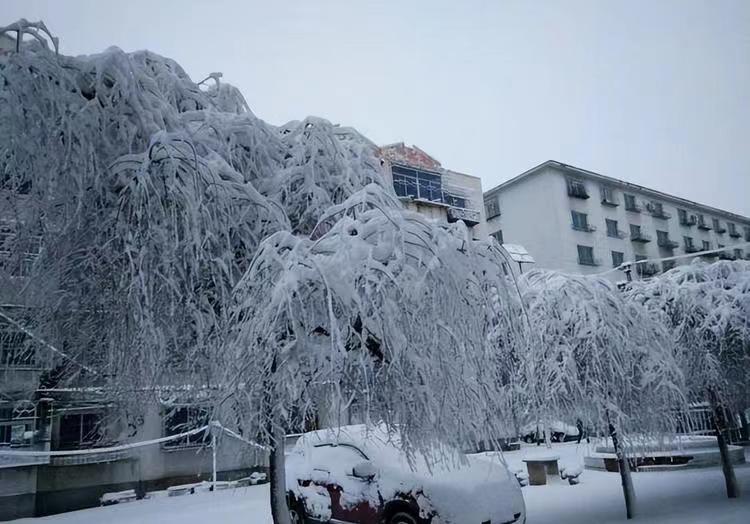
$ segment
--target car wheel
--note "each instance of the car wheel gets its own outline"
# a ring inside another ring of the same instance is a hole
[[[398,512],[389,519],[388,524],[417,524],[417,520],[411,515],[407,513],[403,512]]]
[[[301,508],[297,506],[289,509],[291,524],[304,524],[305,522],[304,512]]]

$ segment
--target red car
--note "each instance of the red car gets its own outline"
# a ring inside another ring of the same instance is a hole
[[[361,425],[306,433],[300,438],[287,458],[287,496],[293,523],[370,524],[508,524],[525,522],[525,506],[518,481],[502,464],[467,456],[443,446],[434,448],[429,455],[415,453],[408,457],[401,449],[398,434],[389,433],[384,427],[367,428]]]

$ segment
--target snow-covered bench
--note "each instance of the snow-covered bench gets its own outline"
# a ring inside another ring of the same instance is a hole
[[[100,498],[100,502],[101,506],[106,506],[133,501],[137,499],[137,496],[135,490],[131,489],[118,492],[104,493]]]

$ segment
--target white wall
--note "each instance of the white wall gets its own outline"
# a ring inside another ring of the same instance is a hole
[[[501,215],[487,220],[489,233],[502,229],[504,242],[524,245],[537,262],[537,266],[571,273],[586,274],[601,273],[612,269],[611,251],[623,252],[625,261],[635,260],[637,254],[653,259],[684,254],[683,235],[692,236],[696,247],[701,248],[703,240],[708,240],[713,250],[720,243],[728,247],[746,244],[744,226],[750,226],[750,220],[743,220],[728,213],[715,211],[692,204],[659,197],[645,190],[622,183],[616,185],[583,176],[572,176],[554,166],[544,166],[540,171],[502,189],[495,195],[499,200]],[[741,237],[731,238],[728,231],[723,234],[680,225],[677,208],[687,209],[688,214],[704,214],[707,223],[712,226],[712,218],[718,218],[726,228],[726,222],[734,222]],[[571,176],[584,182],[590,199],[573,198],[568,195],[566,179]],[[592,246],[600,266],[585,266],[578,263],[577,244]],[[588,214],[588,223],[597,229],[593,232],[573,231],[571,209]],[[671,251],[659,247],[657,243],[657,230],[667,231],[671,240],[678,242],[680,246]],[[656,218],[646,210],[646,204],[652,201],[662,202],[664,212],[672,216],[667,220]],[[651,237],[651,242],[639,243],[630,241],[630,224],[640,225],[643,233]],[[604,206],[601,202],[600,188],[602,184],[612,188],[617,207]],[[617,220],[619,229],[625,233],[624,239],[607,237],[606,218]],[[643,208],[641,213],[625,211],[624,193],[635,194],[638,205]],[[609,277],[615,281],[625,280],[624,272],[609,272]],[[677,261],[678,264],[691,263],[692,257]],[[744,248],[743,254],[750,254],[750,248]],[[487,199],[494,196],[488,192]]]

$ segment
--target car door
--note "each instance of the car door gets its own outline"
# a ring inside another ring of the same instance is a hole
[[[326,488],[329,494],[331,503],[331,523],[378,524],[381,509],[377,489],[377,481],[357,478],[351,474],[355,466],[368,459],[360,450],[352,446],[324,444],[313,448],[313,472],[317,471],[318,475],[313,475],[313,482]]]

